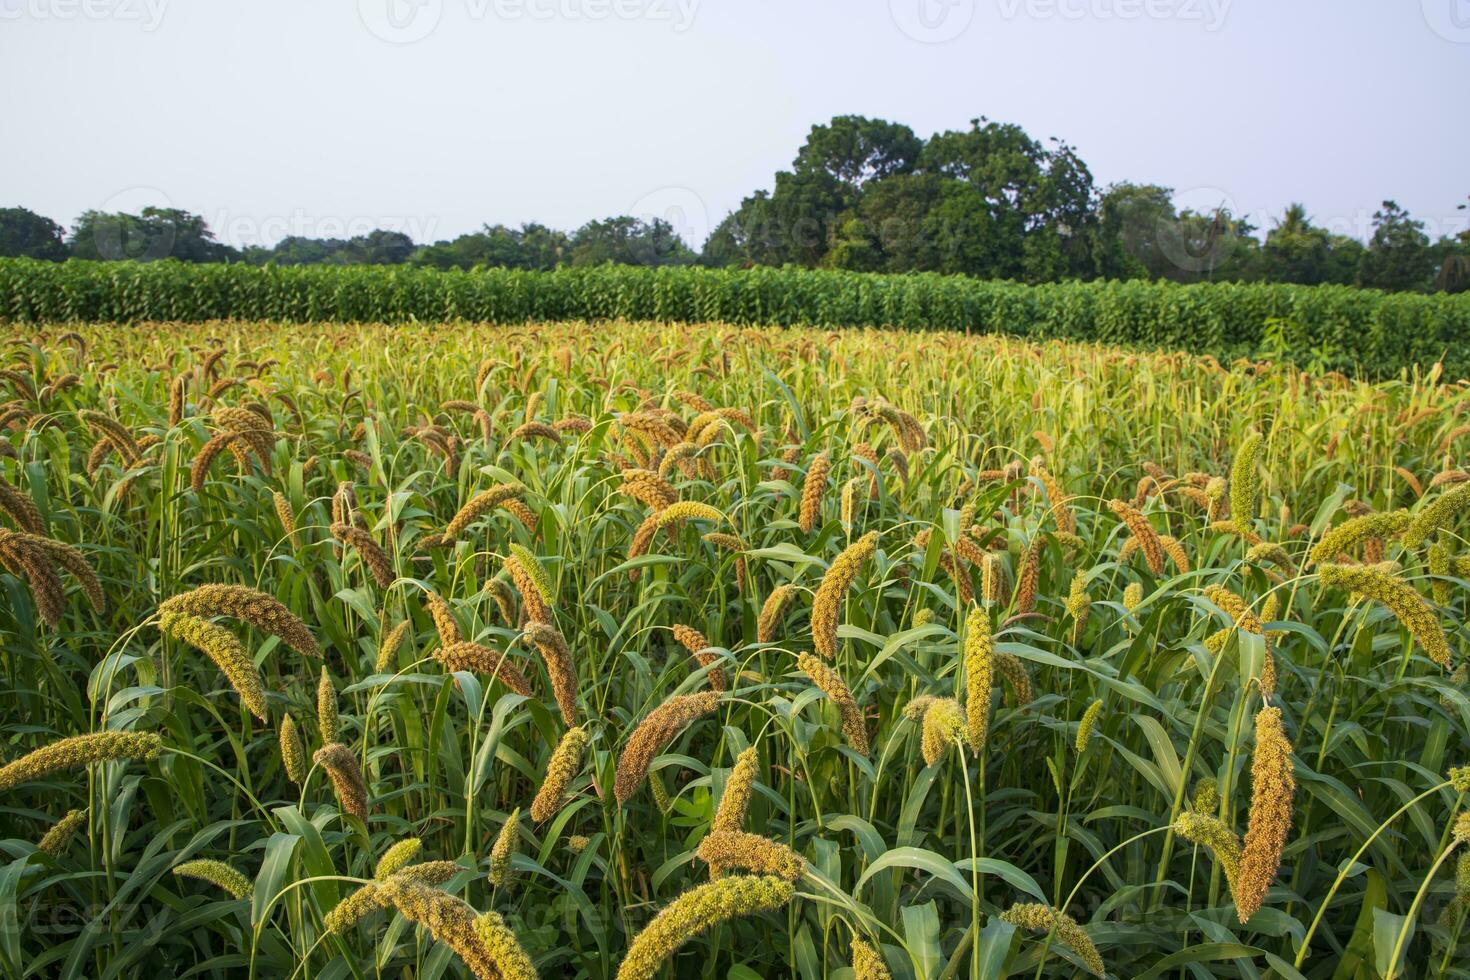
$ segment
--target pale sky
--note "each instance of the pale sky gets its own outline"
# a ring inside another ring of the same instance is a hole
[[[335,238],[385,226],[431,242],[495,223],[535,221],[570,230],[591,219],[626,213],[667,218],[697,245],[709,227],[789,164],[810,126],[840,113],[907,122],[923,138],[983,115],[1073,143],[1101,185],[1124,179],[1174,186],[1182,206],[1225,205],[1265,225],[1291,201],[1302,200],[1318,223],[1364,238],[1379,201],[1392,196],[1438,234],[1463,227],[1470,188],[1470,130],[1463,96],[1470,87],[1470,0],[0,0],[0,206],[24,205],[69,227],[84,209],[135,211],[151,203],[202,213],[221,239],[237,245],[270,244],[287,234]]]

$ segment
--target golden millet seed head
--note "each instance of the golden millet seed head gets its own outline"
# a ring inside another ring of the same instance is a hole
[[[571,782],[580,770],[583,753],[588,741],[587,732],[581,728],[572,728],[565,733],[557,744],[547,765],[547,770],[531,806],[530,815],[536,823],[544,822],[560,810]]]
[[[1256,741],[1252,762],[1252,795],[1247,833],[1244,841],[1236,906],[1239,920],[1243,925],[1259,909],[1277,872],[1292,820],[1295,785],[1291,745],[1284,732],[1281,709],[1267,706],[1256,715]]]
[[[727,780],[711,825],[711,832],[742,830],[759,765],[758,751],[752,745],[740,753]]]

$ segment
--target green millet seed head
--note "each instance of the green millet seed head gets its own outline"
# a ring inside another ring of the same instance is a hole
[[[1225,876],[1232,893],[1236,891],[1239,879],[1242,854],[1242,845],[1239,837],[1214,815],[1196,811],[1182,811],[1176,818],[1174,830],[1183,839],[1210,849]]]
[[[1460,845],[1470,844],[1470,811],[1466,811],[1459,814],[1453,826],[1452,833],[1453,840]]]
[[[219,887],[237,899],[249,898],[253,892],[253,885],[244,875],[229,865],[216,860],[200,859],[185,862],[174,867],[173,872],[176,876],[196,878]]]
[[[242,620],[262,631],[276,636],[297,652],[313,658],[321,657],[320,649],[303,622],[273,597],[247,586],[217,584],[204,586],[170,598],[159,606],[160,613],[176,612],[198,617],[225,616]]]
[[[158,757],[162,747],[161,737],[151,732],[104,731],[67,737],[42,746],[0,767],[0,791],[6,791],[24,783],[39,779],[55,771],[79,768],[92,763],[127,760],[152,760]]]
[[[669,796],[662,778],[658,772],[650,771],[646,777],[652,798],[659,812],[667,816],[673,813],[673,801]]]
[[[317,714],[320,739],[324,744],[336,741],[339,731],[339,717],[336,690],[325,665],[321,670],[317,693]]]
[[[964,666],[966,686],[965,710],[967,739],[973,752],[977,754],[983,750],[988,735],[989,717],[994,683],[995,659],[988,613],[977,607],[971,609],[966,618],[966,634],[964,650]]]
[[[1309,553],[1309,560],[1315,564],[1331,562],[1366,541],[1392,537],[1405,531],[1413,519],[1408,511],[1400,510],[1383,513],[1367,514],[1351,518],[1324,534]]]
[[[1406,547],[1417,548],[1431,535],[1452,523],[1454,519],[1470,505],[1470,482],[1464,482],[1443,493],[1429,505],[1418,511],[1405,531],[1403,540]]]
[[[374,880],[382,881],[401,870],[413,860],[422,848],[421,839],[414,837],[408,837],[392,845],[382,856],[376,866],[374,873]]]
[[[299,786],[304,782],[307,771],[304,741],[293,717],[288,714],[283,717],[279,731],[279,743],[283,767],[289,780]]]
[[[1428,555],[1428,572],[1434,579],[1431,584],[1432,594],[1435,602],[1442,606],[1448,604],[1450,599],[1450,583],[1445,580],[1450,574],[1451,559],[1448,543],[1439,539],[1430,547]]]
[[[496,485],[475,495],[456,513],[445,528],[442,539],[446,545],[461,536],[477,519],[491,510],[519,496],[525,489],[519,484],[506,483]]]
[[[491,850],[489,878],[498,887],[504,887],[509,880],[513,855],[516,851],[519,839],[519,822],[520,808],[516,807],[512,812],[503,825]]]
[[[726,520],[725,515],[718,509],[709,505],[692,501],[677,501],[657,513],[654,528],[663,528],[682,521],[693,520],[721,523]]]
[[[1258,433],[1251,433],[1240,446],[1232,463],[1229,481],[1229,494],[1232,519],[1242,533],[1250,532],[1256,499],[1259,489],[1259,474],[1258,467],[1262,436]]]
[[[1210,814],[1216,812],[1219,808],[1220,800],[1216,779],[1205,777],[1197,782],[1191,806],[1194,812],[1204,814]]]
[[[1387,606],[1430,658],[1447,670],[1451,665],[1451,657],[1444,631],[1430,606],[1411,586],[1384,570],[1370,566],[1351,566],[1330,564],[1321,566],[1319,576],[1322,584],[1375,599]]]
[[[339,935],[380,906],[377,883],[370,883],[360,887],[338,902],[324,917],[324,925],[327,933]]]
[[[378,674],[386,674],[393,673],[396,668],[398,651],[412,623],[408,620],[404,620],[391,629],[383,638],[378,651],[374,668],[374,672]]]
[[[1130,613],[1136,610],[1143,600],[1143,588],[1141,583],[1133,582],[1125,588],[1122,602],[1125,609]]]
[[[1095,699],[1085,711],[1079,723],[1074,745],[1075,749],[1079,754],[1084,751],[1103,707],[1103,699]]]
[[[78,830],[86,823],[87,810],[75,809],[69,812],[47,830],[37,845],[37,850],[54,858],[62,854]]]
[[[514,933],[499,915],[493,911],[486,911],[475,920],[474,927],[477,936],[504,980],[536,980],[538,974],[530,957],[520,943]]]
[[[739,831],[713,831],[702,840],[696,852],[698,857],[710,866],[712,876],[720,877],[732,871],[773,875],[794,882],[802,873],[805,863],[802,857],[789,847],[756,834]]]
[[[955,698],[933,698],[925,707],[922,723],[921,751],[927,765],[933,765],[941,760],[947,748],[966,733],[964,713]]]
[[[499,980],[499,968],[479,937],[475,925],[478,915],[470,906],[457,897],[401,873],[374,885],[374,898],[381,906],[394,908],[409,921],[421,926],[436,940],[452,949],[476,977],[482,980]]]
[[[1006,922],[1035,933],[1054,933],[1056,940],[1076,954],[1090,972],[1100,977],[1106,974],[1105,965],[1095,945],[1083,929],[1069,916],[1050,906],[1034,903],[1020,903],[1006,910],[1001,917]]]
[[[892,980],[892,976],[880,951],[861,937],[854,936],[851,943],[852,967],[856,980]]]
[[[226,628],[201,617],[165,609],[160,612],[159,626],[162,630],[203,652],[215,663],[237,693],[242,704],[256,717],[264,721],[268,717],[264,683],[259,669],[235,635]]]

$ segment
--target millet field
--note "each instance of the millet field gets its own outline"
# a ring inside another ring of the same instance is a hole
[[[958,333],[600,322],[359,325],[247,322],[50,325],[0,322],[0,973],[20,977],[480,978],[914,980],[1068,977],[1353,979],[1470,976],[1470,687],[1466,675],[1470,384],[1438,366],[1387,367],[1371,383],[1315,367]]]

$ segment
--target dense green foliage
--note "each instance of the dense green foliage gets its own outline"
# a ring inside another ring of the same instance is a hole
[[[469,272],[403,268],[331,267],[257,268],[235,265],[97,263],[0,260],[0,317],[29,322],[243,319],[361,322],[464,321],[514,323],[533,320],[613,318],[750,325],[871,326],[964,331],[1094,341],[1188,351],[1220,357],[1286,356],[1313,366],[1379,376],[1441,360],[1452,377],[1470,375],[1470,298],[1466,296],[1390,294],[1334,286],[1302,287],[1274,284],[1178,284],[1134,281],[1027,285],[931,275],[881,275],[797,269],[721,270],[611,266],[538,272],[498,269]]]

